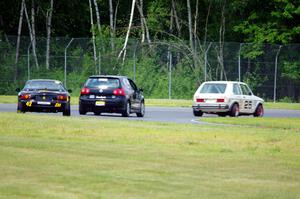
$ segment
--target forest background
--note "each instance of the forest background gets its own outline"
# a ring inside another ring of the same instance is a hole
[[[250,0],[131,0],[75,0],[71,1],[63,0],[1,0],[0,5],[0,94],[14,94],[15,87],[22,87],[27,79],[38,78],[48,78],[62,80],[67,87],[73,90],[76,95],[89,75],[98,74],[105,74],[126,75],[135,80],[139,86],[143,88],[146,97],[159,98],[191,99],[194,92],[201,82],[209,80],[238,80],[246,82],[251,86],[255,93],[267,100],[276,100],[292,102],[300,100],[300,2],[296,0],[272,0],[268,1]]]

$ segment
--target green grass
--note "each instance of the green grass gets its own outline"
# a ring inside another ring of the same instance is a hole
[[[291,129],[281,128],[235,127],[211,126],[156,123],[137,121],[112,121],[98,117],[66,117],[32,114],[0,113],[0,198],[149,198],[218,198],[222,199],[247,198],[299,198],[300,192],[300,131],[298,127],[299,120],[290,120]],[[278,119],[278,123],[286,122]]]
[[[300,118],[242,118],[244,117],[237,118],[225,117],[227,118],[222,118],[216,117],[218,118],[202,118],[201,121],[212,123],[227,124],[240,125],[256,127],[265,128],[276,129],[280,129],[284,130],[286,129],[291,130],[295,130],[300,131]]]
[[[167,107],[191,107],[192,105],[192,100],[181,100],[171,99],[173,100],[165,99],[146,99],[146,106],[150,106]],[[300,110],[300,103],[289,103],[277,102],[279,103],[266,102],[265,104],[265,108],[268,109],[283,109],[296,110]],[[17,102],[17,98],[16,96],[6,95],[0,95],[0,103],[15,103]],[[71,104],[76,105],[78,104],[78,96],[72,96],[71,99]]]

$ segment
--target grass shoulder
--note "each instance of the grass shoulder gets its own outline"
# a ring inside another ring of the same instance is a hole
[[[284,129],[295,130],[299,132],[300,132],[300,118],[271,118],[261,117],[263,118],[241,117],[237,118],[231,117],[227,117],[223,118],[219,117],[216,117],[212,118],[202,118],[201,121],[212,123],[224,124],[228,124],[252,127],[268,128],[273,129],[281,129],[286,130]]]
[[[193,100],[177,99],[150,99],[146,98],[145,100],[146,106],[166,107],[191,107],[193,102],[191,101]],[[281,109],[296,110],[300,110],[300,103],[286,103],[280,102],[276,103],[270,102],[266,102],[265,105],[265,109]],[[0,103],[17,103],[17,96],[11,95],[0,95]],[[78,96],[71,96],[71,104],[73,105],[77,105],[79,101]]]

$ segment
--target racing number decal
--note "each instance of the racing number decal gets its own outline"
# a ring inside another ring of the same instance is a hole
[[[247,109],[252,109],[252,101],[245,101],[244,108]]]
[[[31,107],[32,105],[32,101],[28,101],[27,103],[26,101],[26,106]]]
[[[61,103],[57,103],[56,102],[55,107],[59,107],[57,108],[61,107]]]

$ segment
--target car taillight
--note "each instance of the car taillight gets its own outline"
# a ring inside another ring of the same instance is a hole
[[[204,99],[199,98],[195,100],[198,102],[204,102]]]
[[[114,90],[113,93],[114,95],[119,96],[125,96],[125,92],[124,89],[120,89],[118,88]]]
[[[217,103],[223,103],[225,100],[226,99],[217,99]]]
[[[68,96],[64,95],[57,95],[57,100],[63,101],[67,101],[68,100]]]
[[[88,88],[82,88],[81,91],[81,95],[86,95],[90,93],[90,89]]]
[[[21,94],[19,97],[20,99],[25,100],[30,99],[31,95],[30,97],[30,94]]]

